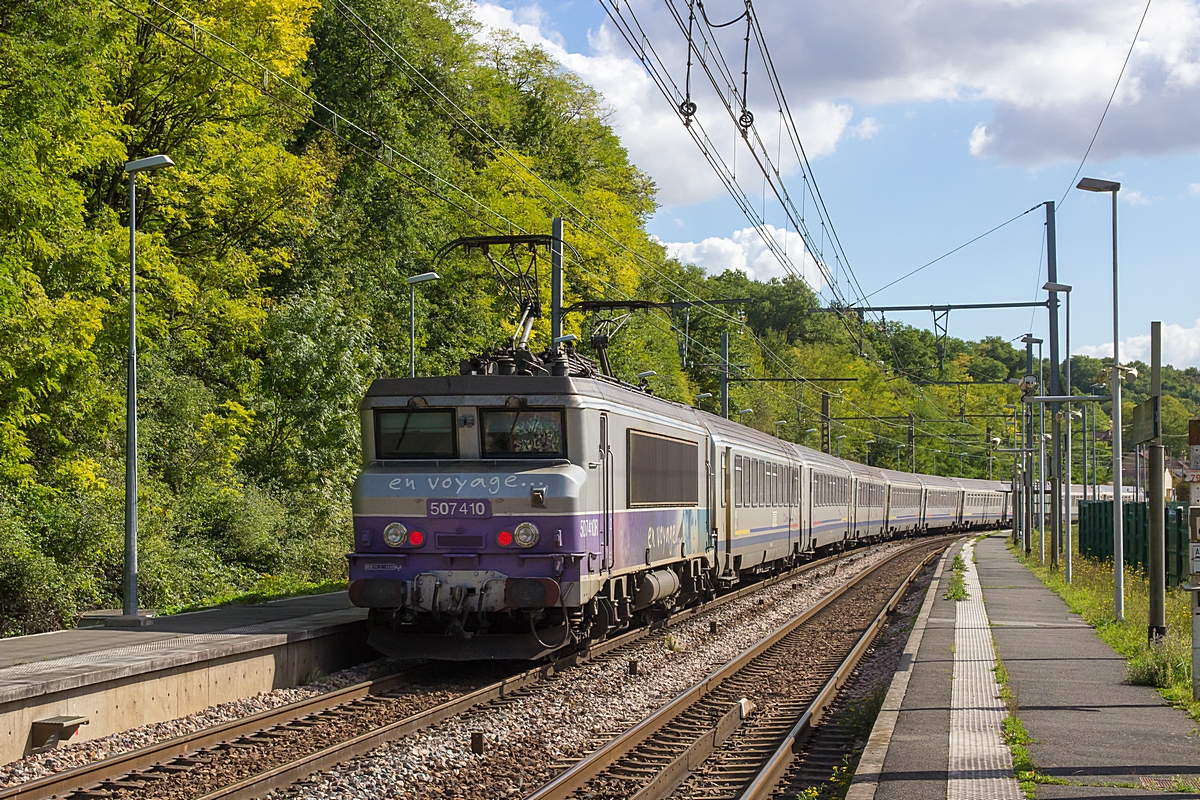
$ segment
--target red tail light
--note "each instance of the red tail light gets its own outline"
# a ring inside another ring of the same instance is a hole
[[[512,546],[514,540],[511,531],[504,530],[497,534],[497,540],[498,544],[504,547]]]
[[[422,532],[415,530],[409,531],[408,540],[408,544],[415,547],[418,547],[422,545],[424,541],[424,536]]]

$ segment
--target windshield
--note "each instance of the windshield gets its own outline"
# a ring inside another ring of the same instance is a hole
[[[515,457],[565,457],[563,414],[562,409],[489,410],[481,412],[484,456]]]
[[[391,459],[420,459],[453,458],[456,452],[455,444],[454,409],[424,409],[420,410],[376,410],[376,433],[377,439],[376,458],[384,460]]]

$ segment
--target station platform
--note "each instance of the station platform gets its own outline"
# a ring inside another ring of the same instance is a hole
[[[940,576],[931,585],[848,792],[846,800],[892,800],[918,798],[1020,800],[1026,796],[1014,778],[1011,752],[1002,737],[1002,723],[1007,712],[994,672],[997,654],[1007,670],[1019,717],[1033,741],[1026,748],[1041,779],[1034,785],[1037,798],[1200,797],[1200,727],[1179,709],[1169,707],[1153,688],[1124,684],[1124,660],[1008,551],[1004,533],[977,542],[955,545],[939,563]],[[946,600],[953,556],[962,549],[967,600]]]
[[[366,645],[366,610],[352,606],[345,591],[245,605],[233,605],[154,619],[149,625],[134,628],[88,627],[0,640],[0,763],[11,762],[41,745],[46,725],[34,731],[35,721],[86,718],[71,741],[95,738],[138,725],[178,718],[214,705],[274,689],[299,685],[318,671],[329,673],[379,656]]]

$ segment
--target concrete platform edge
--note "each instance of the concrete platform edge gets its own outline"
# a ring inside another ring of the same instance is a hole
[[[119,680],[129,677],[191,665],[203,661],[209,661],[338,634],[358,626],[366,626],[361,613],[353,614],[341,611],[328,613],[336,619],[305,629],[279,633],[235,632],[186,635],[170,641],[178,645],[187,645],[181,640],[195,639],[195,649],[148,656],[146,660],[46,679],[5,678],[5,669],[0,670],[0,706],[41,696]],[[30,662],[29,667],[43,673],[54,669],[54,662]],[[229,640],[217,643],[211,640],[218,638]],[[91,655],[103,657],[105,650]],[[356,619],[343,619],[354,615]]]

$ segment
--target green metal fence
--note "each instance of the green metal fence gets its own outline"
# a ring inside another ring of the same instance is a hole
[[[1113,557],[1113,501],[1080,501],[1079,518],[1079,550],[1085,557],[1111,561]],[[1165,508],[1166,568],[1168,589],[1190,579],[1190,565],[1188,561],[1188,505],[1184,503],[1167,503]],[[1124,502],[1123,507],[1124,558],[1127,566],[1145,570],[1149,555],[1149,504],[1145,502]]]

